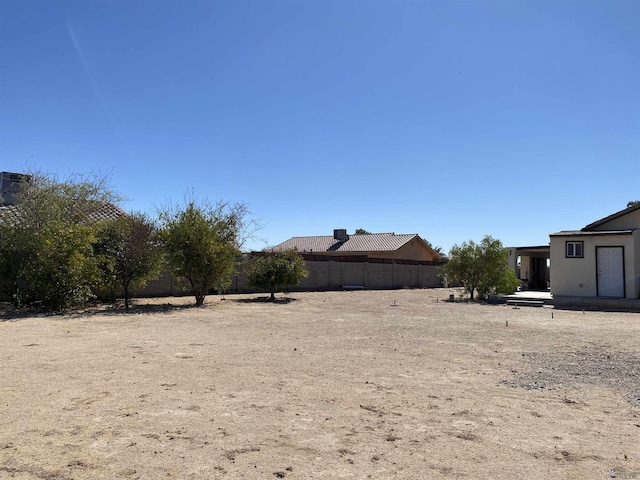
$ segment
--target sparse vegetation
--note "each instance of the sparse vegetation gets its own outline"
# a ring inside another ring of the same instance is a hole
[[[242,233],[245,229],[248,210],[245,204],[218,203],[214,205],[206,201],[199,203],[190,199],[186,204],[167,207],[160,213],[161,233],[170,268],[175,276],[187,280],[195,297],[197,306],[203,305],[206,296],[211,288],[223,288],[229,285],[231,277],[235,270],[239,247],[243,240]]]
[[[280,252],[268,251],[263,254],[253,258],[247,270],[249,285],[264,289],[269,290],[271,302],[275,300],[275,291],[280,287],[297,285],[302,278],[305,278],[308,274],[303,258],[294,250],[290,250],[285,252]]]
[[[95,297],[94,292],[100,285],[102,279],[93,247],[97,241],[97,212],[107,204],[116,204],[120,197],[110,188],[107,177],[99,174],[75,175],[63,180],[40,172],[35,172],[24,178],[20,190],[17,194],[17,204],[9,211],[5,211],[0,222],[0,269],[4,282],[4,288],[16,305],[36,302],[51,310],[59,310],[82,305]]]
[[[125,303],[125,310],[129,309],[130,297],[132,292],[142,287],[149,281],[158,277],[162,266],[162,253],[159,234],[154,223],[147,215],[140,213],[134,213],[103,224],[99,232],[99,237],[96,248],[99,258],[99,264],[103,273],[105,284],[109,286],[113,298],[116,291],[121,287]]]
[[[502,293],[506,294],[513,293],[517,287],[518,280],[515,274],[507,265],[508,251],[502,245],[500,241],[486,235],[478,245],[472,240],[452,247],[445,269],[448,278],[461,282],[465,292],[469,294],[472,300],[476,293],[479,299],[486,299],[490,293]]]

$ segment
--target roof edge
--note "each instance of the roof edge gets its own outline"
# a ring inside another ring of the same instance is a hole
[[[588,231],[603,224],[638,210],[640,210],[640,203],[626,208],[608,216],[596,221],[589,224],[581,229],[581,231]]]
[[[595,236],[618,235],[631,235],[636,229],[625,229],[623,230],[613,230],[609,231],[605,230],[601,231],[586,231],[582,230],[570,231],[562,231],[550,234],[549,237],[578,236]]]

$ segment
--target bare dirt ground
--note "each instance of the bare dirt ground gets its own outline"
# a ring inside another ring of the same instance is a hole
[[[64,315],[19,317],[6,312],[0,324],[0,478],[61,480],[92,479],[376,478],[420,479],[443,478],[498,479],[640,479],[640,314],[588,312],[443,302],[449,290],[424,290],[294,293],[290,301],[274,304],[257,301],[258,295],[211,297],[203,309],[188,307],[191,298],[140,300],[131,314],[107,310]]]

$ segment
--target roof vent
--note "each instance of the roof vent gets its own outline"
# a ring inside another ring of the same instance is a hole
[[[339,241],[342,242],[347,241],[349,238],[348,234],[346,229],[334,229],[334,239]]]

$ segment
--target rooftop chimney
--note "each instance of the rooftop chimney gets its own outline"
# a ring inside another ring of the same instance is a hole
[[[334,229],[334,239],[335,239],[341,242],[347,241],[349,238],[348,234],[346,229]]]
[[[0,172],[0,205],[4,206],[15,205],[17,201],[17,197],[20,191],[22,184],[22,182],[31,180],[31,176],[26,174],[7,172]]]

